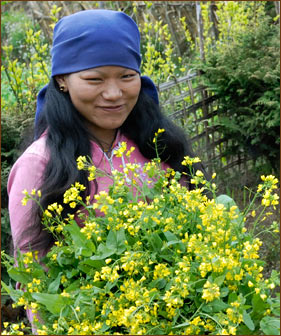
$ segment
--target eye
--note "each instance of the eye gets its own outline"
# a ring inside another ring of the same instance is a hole
[[[94,78],[86,78],[87,81],[96,82],[101,82],[102,80],[103,79],[96,77],[92,77]]]
[[[136,73],[129,73],[131,74],[126,74],[121,77],[124,79],[128,79],[132,78],[136,76]]]

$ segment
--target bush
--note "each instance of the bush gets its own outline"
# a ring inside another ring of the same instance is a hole
[[[219,116],[217,124],[226,139],[235,140],[235,144],[225,155],[231,156],[243,152],[255,159],[262,157],[266,159],[270,167],[269,172],[274,171],[275,174],[279,174],[279,165],[280,161],[279,154],[280,134],[279,136],[280,114],[280,39],[279,27],[269,23],[269,19],[264,18],[258,26],[249,27],[248,32],[240,34],[233,42],[225,43],[224,48],[211,53],[206,63],[201,66],[204,76],[205,84],[218,95],[221,106],[219,112]]]
[[[18,290],[4,284],[4,288],[18,305],[31,309],[34,314],[39,313],[41,322],[35,322],[38,335],[149,334],[210,334],[214,335],[257,334],[277,334],[279,326],[278,317],[279,300],[273,296],[273,289],[279,282],[279,276],[275,270],[267,280],[262,275],[264,262],[260,260],[258,252],[262,242],[255,235],[255,228],[268,209],[278,203],[278,196],[274,194],[278,181],[274,176],[262,177],[263,183],[259,185],[256,195],[244,213],[240,213],[233,200],[224,195],[215,197],[216,187],[214,183],[204,181],[202,173],[198,170],[191,181],[197,188],[190,192],[179,183],[180,174],[172,170],[164,171],[160,169],[159,160],[155,159],[140,170],[140,165],[128,163],[122,171],[113,171],[113,184],[108,193],[103,191],[96,195],[94,204],[84,203],[78,193],[85,187],[77,183],[64,193],[64,202],[74,208],[82,206],[87,210],[87,215],[82,211],[79,216],[86,226],[80,229],[72,216],[62,219],[63,205],[55,203],[50,205],[44,213],[44,224],[57,240],[43,261],[40,265],[36,251],[18,255],[18,266],[14,267],[14,259],[4,255],[3,260],[11,277],[22,284]],[[245,227],[245,219],[251,211],[251,207],[257,197],[261,198],[261,214],[256,220],[252,230],[248,232]],[[77,169],[88,169],[90,180],[104,173],[87,162],[85,157],[79,157]],[[25,190],[23,203],[40,198],[40,191],[33,190],[30,195]],[[2,334],[14,334],[19,332],[19,326],[12,325]],[[206,187],[215,195],[211,201],[203,194]],[[182,164],[191,166],[197,159],[186,157]],[[128,155],[124,142],[116,155]],[[148,176],[144,182],[140,175],[144,173]],[[97,212],[103,215],[97,217]]]

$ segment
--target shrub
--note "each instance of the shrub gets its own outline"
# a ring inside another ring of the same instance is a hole
[[[16,290],[9,286],[1,284],[16,303],[41,315],[36,324],[38,335],[149,334],[211,334],[215,335],[254,334],[277,334],[279,326],[278,317],[279,300],[273,296],[273,288],[279,283],[279,276],[275,270],[267,280],[262,275],[264,262],[260,260],[258,252],[262,242],[255,235],[255,227],[264,215],[268,216],[267,209],[278,204],[278,196],[274,194],[278,181],[274,176],[262,177],[263,183],[258,186],[257,194],[244,212],[240,212],[232,199],[224,195],[215,197],[215,183],[205,181],[199,170],[190,181],[198,187],[191,192],[179,183],[180,174],[172,170],[162,171],[156,159],[144,166],[142,172],[138,164],[129,163],[120,171],[113,171],[113,183],[108,192],[102,191],[95,196],[95,202],[91,205],[88,198],[84,203],[78,193],[85,188],[78,182],[65,192],[64,202],[74,208],[82,206],[87,211],[81,211],[79,216],[85,225],[80,229],[72,215],[61,219],[62,204],[53,203],[44,212],[43,223],[57,240],[40,265],[36,251],[19,254],[17,268],[12,257],[2,255],[10,277],[21,283],[21,288]],[[261,198],[261,212],[252,230],[248,232],[245,227],[245,221],[257,196]],[[79,157],[77,169],[88,169],[90,180],[105,173],[88,163],[86,157]],[[29,193],[24,191],[23,203],[40,198],[40,191],[33,190]],[[12,324],[3,334],[15,334],[19,329]],[[124,143],[116,154],[130,156]],[[190,166],[199,159],[185,157],[183,164]],[[207,199],[204,193],[205,188],[211,190],[215,199]],[[145,182],[141,177],[141,173],[147,176]]]
[[[238,35],[235,40],[224,45],[224,49],[221,48],[211,54],[206,63],[201,66],[204,74],[204,80],[208,87],[218,95],[221,105],[217,124],[226,139],[235,140],[235,145],[229,148],[229,152],[224,154],[229,156],[244,152],[255,159],[261,157],[265,158],[270,165],[269,173],[273,170],[275,174],[279,174],[279,151],[280,137],[279,133],[280,117],[280,55],[279,27],[269,24],[269,19],[264,18],[258,26],[249,27],[248,31]],[[263,169],[265,172],[266,165]]]

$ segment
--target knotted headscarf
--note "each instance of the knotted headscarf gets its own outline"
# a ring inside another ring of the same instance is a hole
[[[140,73],[141,56],[140,53],[140,35],[139,30],[134,20],[123,12],[109,10],[97,9],[83,11],[64,17],[55,25],[53,36],[53,44],[51,52],[52,60],[52,77],[58,75],[67,74],[101,66],[119,66],[135,70]],[[157,90],[152,80],[146,76],[141,76],[141,87],[148,95],[152,97],[157,104],[159,103]],[[36,123],[44,105],[45,95],[48,84],[39,93],[37,99],[37,106],[35,118]]]

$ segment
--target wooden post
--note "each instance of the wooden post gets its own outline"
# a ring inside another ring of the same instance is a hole
[[[202,61],[205,61],[204,42],[203,29],[203,23],[201,10],[201,6],[199,1],[196,1],[196,9],[197,25],[199,41],[199,43],[200,57]]]

